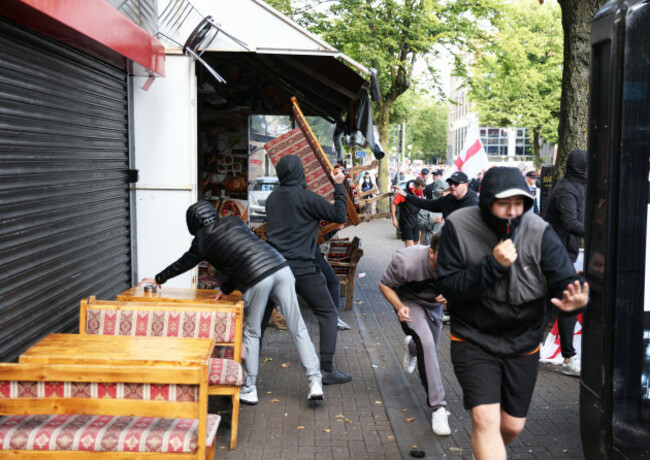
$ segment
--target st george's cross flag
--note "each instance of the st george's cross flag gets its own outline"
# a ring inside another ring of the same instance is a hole
[[[468,128],[463,148],[451,167],[448,173],[451,174],[457,170],[465,173],[469,179],[477,177],[478,173],[489,168],[488,158],[482,143],[480,139],[478,126],[474,123],[471,123]]]

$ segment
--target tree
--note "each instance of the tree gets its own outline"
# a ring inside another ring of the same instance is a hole
[[[564,34],[564,59],[560,113],[560,120],[558,130],[558,150],[553,177],[554,184],[564,175],[566,159],[572,149],[586,149],[588,136],[588,108],[590,57],[590,35],[591,21],[600,8],[605,4],[607,0],[558,0],[562,11],[562,23]],[[544,4],[544,0],[538,1]]]
[[[494,21],[495,32],[480,50],[468,81],[470,89],[469,96],[475,103],[481,124],[496,126],[515,126],[528,127],[533,132],[533,152],[537,166],[541,165],[540,152],[540,137],[552,144],[557,143],[562,77],[562,43],[561,12],[556,2],[549,2],[542,8],[531,8],[532,0],[518,0],[505,6],[501,16]]]
[[[276,6],[313,32],[319,35],[341,51],[367,66],[378,69],[382,92],[381,100],[377,102],[375,116],[382,144],[387,145],[391,109],[396,100],[413,85],[413,68],[418,59],[431,58],[435,52],[435,45],[452,43],[459,47],[470,43],[471,39],[483,33],[478,19],[494,17],[499,0],[486,0],[479,2],[468,0],[340,0],[329,5],[324,12],[315,11],[311,6],[327,2],[305,0],[301,8],[287,6],[287,0],[270,0],[270,4]],[[386,156],[380,163],[378,184],[381,191],[387,191],[389,186],[387,160]],[[387,211],[387,203],[380,203],[380,211]]]
[[[446,106],[441,103],[434,101],[426,94],[410,89],[396,101],[391,110],[390,118],[392,123],[400,123],[404,122],[411,128],[411,139],[412,145],[411,154],[412,158],[419,158],[428,162],[434,157],[445,157],[447,144],[447,122],[448,110]],[[390,144],[383,147],[389,148]]]

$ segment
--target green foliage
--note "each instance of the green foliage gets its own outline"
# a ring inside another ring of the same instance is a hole
[[[413,90],[409,90],[395,102],[391,110],[390,115],[392,122],[398,124],[404,122],[411,131],[411,139],[412,145],[411,154],[412,158],[420,158],[428,161],[433,157],[442,157],[446,156],[447,136],[447,122],[448,110],[445,104],[433,100],[427,95]],[[385,146],[388,150],[395,145],[396,139],[391,138],[389,144]],[[410,142],[407,135],[406,143]]]
[[[560,8],[556,1],[548,1],[540,7],[538,0],[514,0],[504,6],[502,14],[494,23],[496,29],[491,39],[483,44],[472,68],[472,74],[468,80],[470,89],[469,95],[477,110],[481,124],[495,126],[513,126],[528,127],[547,142],[552,144],[557,143],[562,81],[563,39]]]

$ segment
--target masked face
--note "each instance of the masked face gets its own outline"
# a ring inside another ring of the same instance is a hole
[[[507,197],[509,198],[495,199],[491,205],[491,212],[495,217],[503,219],[512,219],[522,215],[524,211],[524,198],[520,196]]]

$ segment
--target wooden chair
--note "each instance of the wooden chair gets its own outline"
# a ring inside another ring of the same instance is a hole
[[[186,460],[214,458],[216,433],[220,419],[219,415],[207,413],[208,386],[207,381],[208,366],[206,361],[203,366],[176,368],[126,365],[30,364],[0,363],[0,440],[0,457],[21,458],[98,459],[157,458]]]
[[[353,309],[354,298],[353,298],[357,264],[363,255],[363,251],[360,247],[360,238],[354,237],[351,241],[347,239],[334,239],[330,240],[330,250],[327,256],[328,261],[337,276],[341,285],[341,296],[346,296],[346,309],[349,310]]]
[[[169,302],[99,301],[93,295],[87,300],[81,300],[80,317],[80,334],[136,335],[155,336],[210,338],[215,339],[215,351],[210,361],[208,394],[230,396],[232,401],[231,436],[230,449],[236,449],[238,425],[240,388],[243,383],[243,369],[241,365],[241,355],[243,328],[243,301],[229,302],[222,301],[210,304]]]

